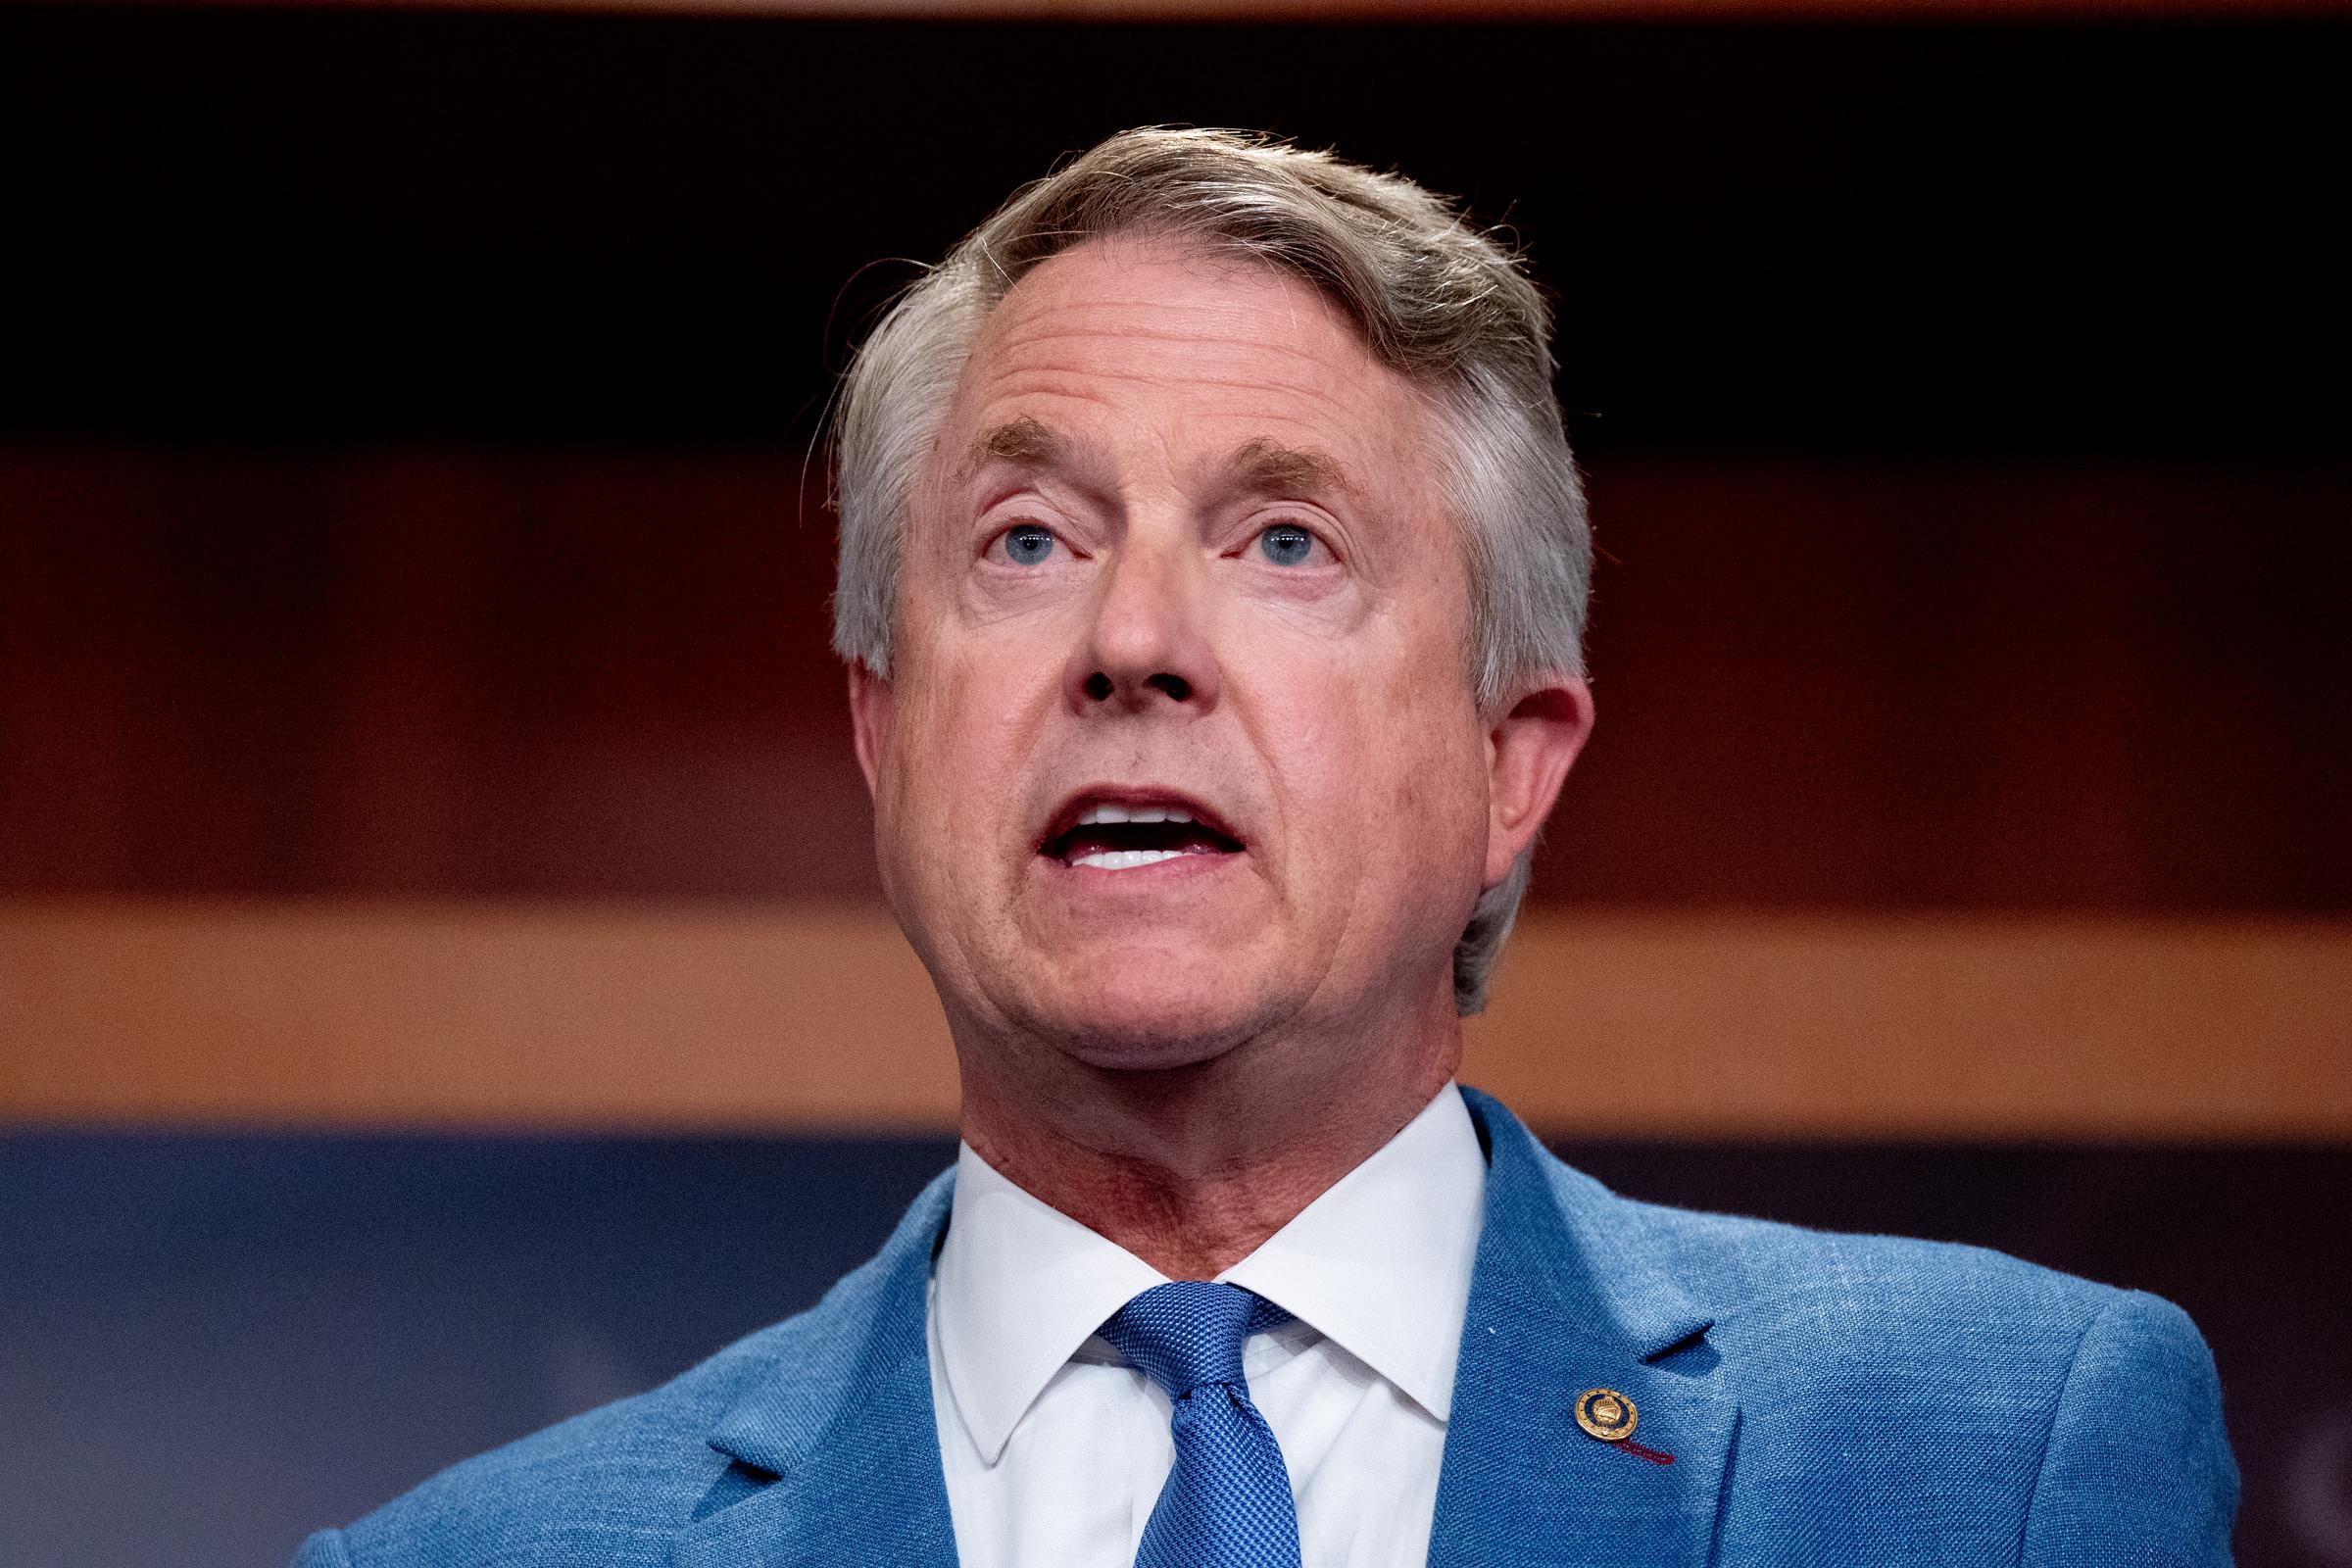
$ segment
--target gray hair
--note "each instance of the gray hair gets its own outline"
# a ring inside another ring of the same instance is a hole
[[[833,437],[840,540],[834,611],[835,651],[888,676],[904,530],[917,480],[984,318],[1037,265],[1090,239],[1124,233],[1175,238],[1275,269],[1310,284],[1352,317],[1373,355],[1428,396],[1444,449],[1446,494],[1461,537],[1471,593],[1468,672],[1481,711],[1493,711],[1541,671],[1580,676],[1592,549],[1583,494],[1552,389],[1549,308],[1511,251],[1470,227],[1452,206],[1408,180],[1256,135],[1223,130],[1150,128],[1117,134],[1013,197],[900,298],[857,352],[844,379]],[[1503,881],[1481,897],[1453,954],[1456,1011],[1476,1013],[1529,880],[1532,844]]]

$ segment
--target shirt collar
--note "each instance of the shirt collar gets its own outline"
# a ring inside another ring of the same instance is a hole
[[[1440,1420],[1446,1420],[1483,1208],[1486,1171],[1474,1125],[1450,1083],[1413,1121],[1220,1279],[1263,1295],[1340,1345]],[[1167,1278],[1131,1252],[1041,1201],[999,1173],[967,1145],[959,1151],[952,1218],[934,1274],[936,1327],[946,1382],[984,1463],[995,1464],[1028,1407],[1102,1323],[1136,1295]]]
[[[1484,1208],[1486,1166],[1478,1136],[1459,1093],[1449,1084],[1413,1121],[1221,1278],[1273,1300],[1338,1343],[1441,1422],[1447,1420]]]
[[[1107,1318],[1141,1291],[1167,1281],[1165,1276],[1121,1247],[1048,1205],[1001,1174],[966,1144],[959,1151],[949,1231],[934,1269],[936,1326],[947,1385],[985,1464],[997,1462],[1015,1425],[1054,1376]]]

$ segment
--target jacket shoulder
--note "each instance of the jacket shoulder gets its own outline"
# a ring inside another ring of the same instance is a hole
[[[1960,1320],[1979,1327],[2010,1323],[2071,1345],[2095,1317],[2132,1294],[1982,1247],[1903,1237],[1820,1230],[1780,1222],[1675,1208],[1619,1198],[1624,1225],[1635,1231],[1685,1286],[1711,1306],[1718,1324],[1735,1332],[1750,1323],[1788,1330],[1814,1324],[1850,1347],[1853,1336],[1903,1335]]]
[[[305,1544],[296,1568],[510,1568],[593,1562],[601,1568],[650,1568],[667,1563],[681,1530],[771,1479],[713,1446],[727,1416],[756,1394],[825,1405],[824,1389],[843,1384],[842,1371],[856,1362],[908,1254],[925,1244],[947,1202],[948,1178],[943,1177],[918,1198],[881,1252],[840,1281],[811,1309],[753,1334],[653,1391],[607,1405],[453,1466],[341,1531],[321,1532]]]
[[[304,1561],[366,1568],[596,1562],[623,1568],[665,1563],[676,1533],[723,1484],[730,1462],[707,1442],[710,1431],[744,1383],[773,1356],[800,1321],[789,1320],[749,1338],[658,1389],[591,1411],[453,1466],[341,1531],[314,1538]]]
[[[2025,1564],[2226,1563],[2238,1490],[2212,1355],[2186,1313],[2162,1298],[2095,1283],[1982,1248],[1891,1237],[1844,1234],[1614,1200],[1624,1231],[1641,1235],[1712,1320],[1703,1353],[1721,1358],[1741,1401],[1740,1467],[1756,1513],[1867,1519],[1908,1506],[1919,1529],[1962,1539],[1991,1521],[2009,1542],[2025,1536]],[[1929,1505],[1931,1470],[1944,1501]],[[1758,1522],[1740,1515],[1734,1535]]]
[[[2203,1341],[2180,1308],[2152,1295],[2094,1282],[1982,1247],[1910,1238],[1818,1230],[1786,1223],[1664,1206],[1611,1196],[1614,1233],[1662,1266],[1711,1320],[1710,1342],[1741,1350],[1751,1375],[1765,1383],[1870,1384],[1875,1398],[1913,1388],[1924,1394],[1975,1389],[1993,1398],[2014,1397],[2030,1387],[2054,1392],[2096,1328],[2105,1353],[2129,1356],[2141,1347],[2154,1368],[2178,1367],[2185,1346],[2204,1355]]]

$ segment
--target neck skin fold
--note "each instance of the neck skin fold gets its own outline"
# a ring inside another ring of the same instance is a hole
[[[962,1136],[988,1163],[1033,1196],[1132,1252],[1172,1279],[1209,1279],[1238,1263],[1410,1122],[1458,1070],[1463,1039],[1448,985],[1432,1005],[1389,1031],[1341,1039],[1262,1036],[1184,1065],[1145,1068],[1106,1067],[1049,1042],[981,1040],[956,1029],[963,1091]]]

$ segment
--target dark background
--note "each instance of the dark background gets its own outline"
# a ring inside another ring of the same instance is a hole
[[[871,897],[874,887],[823,620],[831,556],[822,478],[803,473],[836,367],[892,293],[1008,189],[1113,128],[1162,119],[1266,126],[1458,192],[1525,240],[1560,305],[1561,393],[1593,491],[1601,551],[1593,633],[1602,725],[1549,840],[1537,899],[1618,905],[2330,914],[2352,908],[2352,643],[2342,633],[2352,553],[2342,194],[2352,26],[2340,22],[1352,26],[1009,24],[106,7],[0,10],[0,168],[9,296],[0,428],[0,888],[19,892]]]
[[[1118,127],[1160,121],[1257,126],[1408,172],[1519,233],[1561,300],[1561,394],[1593,460],[1634,447],[2178,456],[2342,451],[2344,24],[1269,25],[889,23],[104,7],[9,12],[1,88],[21,310],[3,416],[18,428],[186,435],[737,441],[791,450],[808,431],[848,334],[909,270],[877,257],[934,258],[1018,181]]]
[[[1513,227],[1560,303],[1561,391],[1600,520],[1594,644],[1603,723],[1546,846],[1538,898],[1609,906],[2340,916],[2352,911],[2352,679],[2343,196],[2352,26],[2336,21],[1399,25],[1032,24],[103,6],[0,10],[0,895],[789,899],[875,891],[823,621],[831,550],[820,482],[803,473],[834,369],[914,258],[933,258],[1013,185],[1112,129],[1157,120],[1262,126],[1405,172]],[[367,1138],[17,1129],[0,1144],[0,1564],[262,1562],[471,1449],[652,1380],[814,1296],[946,1155],[940,1144]],[[2241,1561],[2352,1564],[2352,1370],[2346,1362],[2348,1156],[2342,1148],[1579,1146],[1572,1152],[1642,1197],[1980,1242],[2182,1299],[2217,1345],[2247,1482]]]

